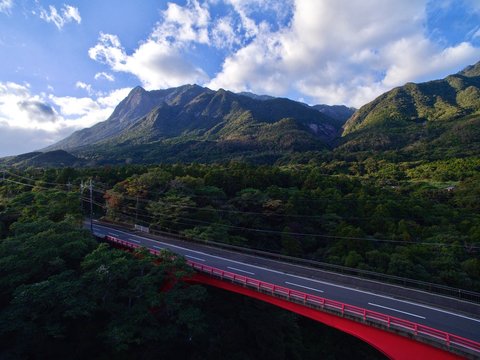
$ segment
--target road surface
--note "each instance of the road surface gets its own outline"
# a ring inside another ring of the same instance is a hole
[[[278,261],[237,253],[231,251],[164,237],[155,236],[155,239],[145,236],[133,231],[123,230],[108,226],[94,223],[93,230],[95,235],[101,237],[108,235],[151,249],[168,249],[193,261],[260,280],[266,282],[345,303],[421,324],[475,341],[480,342],[480,313],[473,316],[408,300],[396,298],[322,280],[321,273],[317,276],[312,277],[310,269],[305,269],[305,275],[301,275],[301,267],[297,267],[294,275],[288,272],[289,264]]]

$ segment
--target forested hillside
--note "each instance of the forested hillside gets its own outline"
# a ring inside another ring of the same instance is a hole
[[[92,204],[92,217],[127,225],[140,224],[157,233],[172,234],[193,241],[208,241],[320,262],[331,268],[375,272],[380,277],[399,277],[480,292],[480,176],[478,64],[446,79],[396,88],[358,110],[345,125],[345,136],[334,144],[331,140],[343,121],[348,108],[328,108],[342,113],[337,121],[308,106],[285,99],[249,96],[191,86],[153,92],[135,88],[106,122],[81,131],[66,140],[77,156],[62,150],[35,152],[3,159],[3,177],[0,186],[0,357],[8,359],[69,357],[78,358],[149,358],[222,359],[227,354],[234,359],[373,358],[380,355],[356,340],[277,309],[216,290],[188,285],[182,281],[190,271],[182,259],[166,253],[156,260],[145,251],[130,253],[100,245],[81,228]],[[92,202],[87,194],[87,184],[92,184]]]
[[[429,163],[391,163],[369,159],[363,162],[326,163],[313,165],[265,166],[258,167],[239,163],[224,165],[190,165],[136,166],[79,170],[33,170],[31,175],[48,183],[61,181],[77,186],[81,179],[94,178],[95,216],[115,221],[144,224],[153,230],[177,233],[190,238],[209,240],[307,258],[329,263],[370,270],[467,289],[480,290],[480,263],[478,259],[480,219],[478,201],[480,194],[478,169],[480,165],[480,159],[468,159]],[[88,210],[88,199],[84,199],[84,206]]]
[[[78,185],[80,180],[92,176],[98,181],[117,183],[137,173],[147,173],[145,168],[107,168],[80,172],[70,169],[27,172],[21,175],[8,172],[5,180],[0,183],[0,359],[159,359],[224,359],[226,353],[230,359],[307,359],[329,358],[342,359],[358,358],[381,359],[381,355],[365,344],[351,337],[268,305],[217,290],[185,284],[182,279],[192,271],[184,265],[184,260],[166,252],[157,258],[142,250],[132,253],[111,248],[105,244],[99,244],[86,230],[82,230],[83,216]]]
[[[347,121],[344,127],[343,138],[339,141],[336,152],[344,155],[376,153],[377,156],[393,156],[404,160],[419,159],[441,159],[470,156],[478,156],[480,149],[479,145],[480,101],[480,62],[456,74],[450,75],[443,79],[420,83],[409,83],[386,92],[361,108]]]
[[[350,110],[349,108],[323,106],[318,110],[305,104],[288,99],[271,97],[265,98],[239,94],[222,89],[215,91],[195,85],[185,85],[180,87],[161,90],[147,91],[140,87],[134,88],[125,99],[120,102],[108,119],[89,128],[77,131],[65,139],[44,150],[66,150],[82,158],[98,164],[177,162],[181,161],[188,162],[195,161],[208,162],[221,160],[226,161],[236,157],[249,159],[253,161],[272,162],[283,154],[294,151],[321,150],[328,147],[332,139],[338,136]],[[331,113],[334,118],[324,114]]]

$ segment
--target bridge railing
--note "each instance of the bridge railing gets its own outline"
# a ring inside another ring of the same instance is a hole
[[[230,281],[257,291],[264,293],[293,302],[302,304],[308,307],[331,313],[365,323],[391,331],[412,337],[412,336],[419,340],[469,356],[477,357],[480,356],[480,343],[452,334],[423,325],[377,312],[310,294],[265,282],[234,273],[187,260],[187,263],[196,270],[221,279]]]
[[[319,310],[331,313],[390,331],[415,338],[420,341],[435,345],[469,357],[480,358],[480,343],[446,332],[413,322],[352,305],[295,290],[285,287],[265,282],[242,275],[187,260],[187,264],[196,270],[214,277],[244,286],[254,290]],[[110,236],[106,236],[105,240],[119,245],[126,248],[136,249],[142,246]],[[151,254],[158,255],[160,251],[153,249],[148,249]]]
[[[350,276],[359,277],[367,280],[380,281],[386,283],[425,291],[472,302],[480,305],[480,293],[464,289],[408,278],[362,269],[354,268],[322,262],[316,260],[303,258],[294,257],[270,251],[261,250],[243,246],[242,247],[210,240],[200,239],[189,237],[175,233],[158,230],[153,226],[149,226],[149,233],[159,235],[164,235],[186,241],[204,244],[216,247],[271,259],[283,261],[294,264],[312,267],[321,270]],[[135,226],[129,223],[120,223],[110,222],[113,224],[130,227]]]

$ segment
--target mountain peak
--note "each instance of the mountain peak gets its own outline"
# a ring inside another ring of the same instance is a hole
[[[78,131],[49,149],[68,149],[87,158],[101,154],[107,158],[117,159],[137,147],[142,150],[141,157],[135,161],[151,161],[161,153],[163,158],[170,152],[182,149],[195,158],[200,153],[205,157],[209,151],[227,156],[229,150],[233,154],[254,152],[254,150],[269,151],[279,154],[288,151],[303,149],[324,149],[332,138],[338,135],[341,126],[331,118],[304,104],[287,99],[273,98],[269,101],[264,101],[239,95],[225,89],[216,91],[193,84],[167,89],[148,91],[139,86],[132,89],[128,96],[119,103],[112,114],[107,120],[92,127]],[[146,149],[152,149],[154,155],[145,153]],[[197,147],[206,148],[205,153],[198,151]]]
[[[275,97],[268,95],[260,95],[250,92],[245,91],[243,92],[237,93],[240,95],[252,98],[252,99],[264,101],[274,99]]]
[[[480,61],[475,64],[468,66],[457,74],[462,75],[468,77],[475,77],[480,76]]]
[[[130,94],[135,93],[143,93],[147,91],[142,87],[140,86],[137,86],[133,88],[130,92]]]

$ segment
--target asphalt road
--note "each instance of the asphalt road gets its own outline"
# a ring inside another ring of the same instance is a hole
[[[322,280],[321,276],[312,277],[311,272],[306,270],[304,277],[296,268],[295,274],[289,273],[288,269],[291,265],[278,261],[241,254],[226,250],[164,237],[156,237],[158,240],[142,236],[137,233],[97,224],[93,225],[94,234],[101,237],[108,235],[152,249],[168,249],[175,253],[185,256],[186,259],[277,285],[353,305],[414,322],[480,342],[480,313],[475,316],[469,316],[455,311],[423,304],[410,300],[400,299],[329,282]]]

